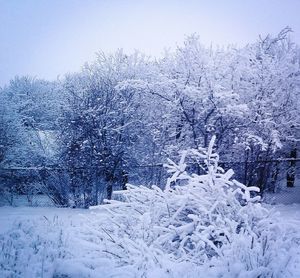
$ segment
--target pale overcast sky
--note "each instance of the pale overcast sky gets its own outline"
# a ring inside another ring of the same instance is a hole
[[[258,35],[270,33],[276,34],[283,28],[288,25],[294,30],[293,37],[294,41],[300,44],[300,0],[196,0],[192,1],[186,0],[145,1],[141,0],[53,0],[0,0],[0,87],[16,75],[30,75],[42,78],[53,79],[68,72],[77,71],[87,61],[91,61],[95,56],[95,52],[102,50],[108,53],[122,47],[126,51],[139,49],[153,56],[159,55],[165,47],[175,48],[176,44],[181,44],[186,34],[197,33],[204,44],[222,45],[232,43],[242,46],[257,39]]]

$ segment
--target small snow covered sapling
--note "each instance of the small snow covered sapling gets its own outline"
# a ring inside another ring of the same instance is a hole
[[[250,207],[257,209],[261,209],[260,205],[256,206],[259,196],[251,197],[251,192],[259,192],[258,187],[247,187],[235,180],[231,180],[233,173],[232,169],[225,172],[222,168],[218,166],[219,156],[213,152],[215,137],[213,137],[207,150],[203,149],[184,151],[178,165],[171,161],[166,166],[172,175],[168,180],[166,187],[165,192],[170,203],[172,217],[169,226],[173,227],[176,234],[181,234],[178,238],[180,242],[178,247],[182,254],[189,257],[189,259],[199,261],[199,255],[203,258],[215,256],[222,256],[224,247],[232,242],[235,234],[243,232],[251,226],[252,217],[248,215],[249,210],[243,208]],[[203,175],[191,174],[186,171],[187,165],[185,162],[187,156],[198,162],[205,172]],[[178,201],[174,203],[175,196]]]

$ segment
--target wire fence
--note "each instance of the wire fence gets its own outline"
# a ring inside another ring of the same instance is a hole
[[[12,167],[0,168],[0,205],[13,205],[18,206],[22,205],[37,206],[64,206],[66,203],[69,206],[77,206],[70,196],[78,194],[82,194],[82,199],[89,198],[83,193],[74,192],[70,185],[75,184],[80,187],[91,188],[89,192],[93,197],[93,204],[101,203],[103,199],[108,198],[107,181],[99,173],[99,169],[90,168],[87,174],[84,167],[73,168],[71,174],[68,168],[56,165],[47,165],[49,166],[31,167]],[[278,159],[276,160],[242,161],[221,161],[219,164],[224,170],[233,169],[235,173],[234,178],[249,186],[258,186],[261,190],[263,199],[268,202],[275,203],[289,203],[300,202],[300,159]],[[137,165],[131,167],[131,171],[127,171],[123,178],[112,182],[112,191],[117,190],[124,189],[126,183],[149,186],[153,185],[157,185],[163,188],[169,175],[161,163],[152,165]],[[196,164],[189,164],[188,168],[192,168],[195,172],[200,171]]]

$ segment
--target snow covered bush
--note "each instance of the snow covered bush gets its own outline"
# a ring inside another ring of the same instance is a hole
[[[218,166],[219,156],[213,152],[214,138],[210,142],[208,149],[188,150],[183,152],[179,165],[171,161],[166,166],[171,175],[164,190],[155,186],[149,187],[128,185],[128,190],[119,192],[120,200],[111,200],[105,205],[92,207],[97,217],[93,217],[89,224],[92,232],[102,248],[103,254],[114,261],[120,267],[131,267],[135,270],[138,277],[156,277],[165,275],[190,277],[194,275],[198,277],[201,271],[205,271],[206,276],[223,277],[283,277],[282,269],[287,268],[293,257],[289,254],[292,243],[288,235],[283,233],[271,211],[261,206],[258,187],[247,187],[232,178],[233,170],[226,171]],[[205,173],[200,175],[193,173],[189,173],[187,159],[196,161]]]

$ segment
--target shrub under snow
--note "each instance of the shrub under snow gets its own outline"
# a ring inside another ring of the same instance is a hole
[[[291,247],[293,243],[288,234],[283,233],[272,213],[260,204],[257,187],[247,187],[232,178],[233,170],[225,172],[218,165],[218,155],[213,152],[214,137],[208,149],[190,150],[184,152],[178,165],[171,161],[166,166],[171,175],[164,190],[154,186],[150,189],[146,187],[128,185],[128,189],[119,193],[121,201],[113,200],[102,206],[92,207],[99,219],[90,222],[90,227],[97,238],[104,254],[122,268],[136,270],[131,276],[158,277],[165,275],[189,277],[201,275],[219,277],[282,277],[291,275],[288,270],[293,258]],[[206,173],[202,175],[188,173],[186,159],[192,159],[198,162]]]

